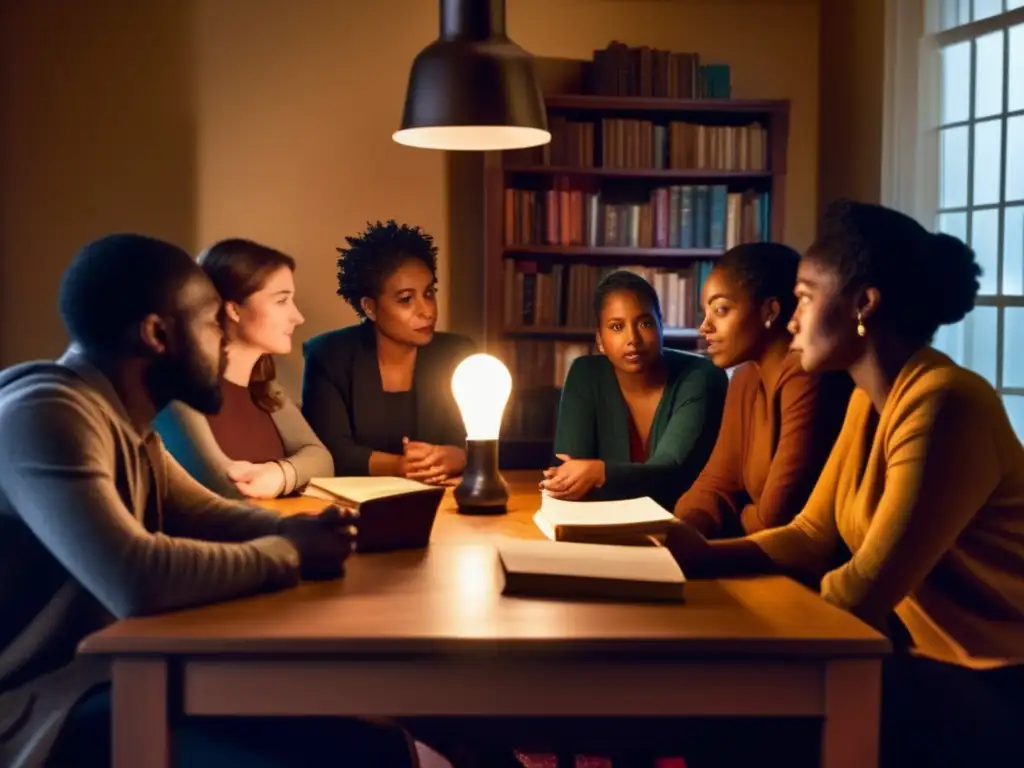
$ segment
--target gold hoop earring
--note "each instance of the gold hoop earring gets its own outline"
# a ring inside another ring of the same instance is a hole
[[[856,332],[859,337],[866,337],[866,328],[863,322],[862,312],[858,311],[857,318],[857,323]]]

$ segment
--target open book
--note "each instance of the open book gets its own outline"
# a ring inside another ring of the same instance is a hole
[[[684,574],[668,550],[661,547],[640,547],[524,540],[499,537],[495,542],[504,583],[502,594],[512,595],[622,601],[683,601]]]
[[[356,547],[358,552],[368,552],[425,547],[428,543],[438,508],[445,492],[445,488],[428,485],[404,478],[386,477],[333,477],[311,479],[303,494],[358,511]]]
[[[543,494],[540,510],[534,515],[534,522],[544,535],[553,541],[604,542],[608,543],[629,539],[634,543],[641,543],[644,537],[663,533],[675,522],[675,518],[650,498],[644,497],[618,501],[582,502],[559,500]]]

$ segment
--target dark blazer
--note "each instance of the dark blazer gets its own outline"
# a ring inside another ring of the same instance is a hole
[[[376,337],[372,324],[366,322],[317,335],[304,344],[305,367],[302,390],[302,411],[306,419],[333,457],[336,474],[340,476],[360,476],[368,474],[370,453],[384,447],[367,444],[363,438],[372,422],[379,432],[381,420],[387,417],[376,349]],[[429,344],[419,349],[413,379],[416,417],[415,430],[410,439],[440,445],[464,446],[465,428],[451,389],[452,374],[459,363],[475,351],[474,343],[463,335],[437,332]]]
[[[645,463],[631,463],[629,443],[629,410],[623,397],[612,365],[603,354],[578,357],[571,366],[562,391],[555,440],[555,452],[581,459],[599,459],[605,462],[606,485],[591,494],[593,500],[649,496],[668,510],[672,510],[676,501],[700,473],[712,451],[720,427],[728,383],[727,375],[702,356],[666,348],[664,355],[668,377],[651,428],[649,457]]]

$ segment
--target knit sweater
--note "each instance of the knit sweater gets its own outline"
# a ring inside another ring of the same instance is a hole
[[[814,375],[802,370],[797,354],[787,355],[772,389],[765,388],[759,367],[751,362],[736,368],[729,385],[721,429],[712,455],[697,480],[675,505],[675,514],[710,537],[743,535],[786,524],[802,509],[826,461],[843,422],[853,384],[846,373]]]
[[[755,534],[751,537],[780,568],[820,576],[823,598],[882,628],[893,610],[909,632],[916,654],[966,666],[988,667],[1024,661],[1024,451],[998,395],[988,382],[931,348],[923,348],[908,361],[896,379],[879,416],[866,393],[856,389],[834,449],[803,511],[789,525]],[[828,570],[844,547],[851,553],[837,569]]]
[[[631,462],[629,432],[630,414],[611,363],[602,355],[583,356],[574,361],[566,378],[560,402],[555,441],[555,452],[577,459],[599,459],[605,462],[605,484],[591,494],[593,498],[614,499],[649,496],[670,511],[681,493],[689,487],[708,459],[718,434],[728,382],[727,375],[701,356],[674,350],[664,350],[664,356],[668,377],[650,429],[648,458],[643,462]]]

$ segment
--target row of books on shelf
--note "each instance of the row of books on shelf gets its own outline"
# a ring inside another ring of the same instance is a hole
[[[540,166],[570,167],[584,169],[599,168],[621,170],[692,170],[760,173],[768,169],[768,133],[759,121],[744,125],[709,125],[679,121],[662,124],[648,120],[609,118],[601,120],[599,132],[593,122],[571,121],[563,117],[552,117],[548,122],[552,137],[550,144],[506,153],[505,164],[508,168]]]
[[[728,64],[701,64],[699,53],[672,52],[647,46],[631,47],[614,40],[603,50],[594,50],[591,89],[597,95],[682,98],[731,98],[731,72]]]
[[[738,244],[770,240],[769,194],[756,191],[730,192],[726,185],[674,185],[652,189],[647,202],[613,202],[604,200],[602,194],[567,188],[541,190],[506,188],[504,219],[506,247],[538,245],[608,247],[728,249]],[[556,186],[566,187],[568,183],[556,180]]]
[[[584,264],[543,264],[532,261],[505,259],[503,276],[504,304],[504,325],[511,331],[531,328],[585,330],[595,326],[593,299],[598,284],[605,275],[618,269],[628,270],[641,276],[653,286],[658,296],[664,327],[671,329],[691,329],[699,325],[700,290],[713,265],[711,261],[700,261],[681,269],[669,269],[635,265],[619,267],[601,267]]]
[[[596,347],[593,341],[553,341],[524,339],[504,340],[502,357],[515,382],[514,390],[525,392],[541,389],[562,387],[570,367],[576,358],[595,353]]]
[[[515,382],[512,395],[505,412],[502,427],[502,438],[512,440],[550,440],[553,436],[557,417],[560,393],[569,369],[576,358],[596,352],[594,342],[578,342],[517,340],[506,342],[502,357]]]

